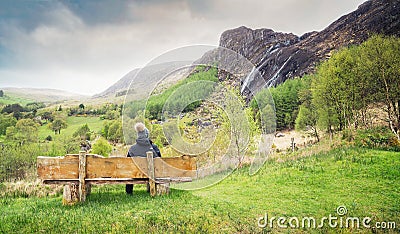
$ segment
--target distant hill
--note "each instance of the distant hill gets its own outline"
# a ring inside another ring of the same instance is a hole
[[[114,96],[114,97],[124,93],[129,87],[131,82],[136,75],[137,73],[140,69],[138,68],[133,70],[124,76],[114,84],[101,93],[97,94],[94,95],[93,98],[97,98]]]
[[[0,90],[3,90],[5,96],[11,96],[15,98],[47,103],[51,103],[69,100],[85,100],[90,97],[78,94],[60,90],[52,89],[30,88],[18,88],[8,87],[6,88],[0,88]],[[0,101],[1,103],[1,98]]]
[[[144,68],[135,69],[124,76],[114,84],[102,92],[93,96],[92,99],[95,100],[107,99],[109,101],[114,101],[118,100],[122,101],[122,99],[128,92],[129,96],[128,100],[137,100],[145,98],[152,92],[157,92],[186,77],[190,74],[193,68],[182,68],[182,66],[187,64],[184,62],[168,62],[166,63],[156,64],[147,66]]]

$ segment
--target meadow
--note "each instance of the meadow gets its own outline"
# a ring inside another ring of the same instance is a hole
[[[28,99],[16,96],[12,94],[8,94],[1,97],[0,98],[0,104],[6,105],[18,103],[22,105],[25,105],[29,103],[35,102],[36,101],[32,99]]]
[[[73,133],[84,124],[88,124],[90,130],[94,132],[95,133],[100,133],[103,126],[103,119],[102,121],[99,117],[95,117],[89,116],[91,117],[68,116],[66,121],[67,123],[67,128],[61,130],[61,134],[65,136],[72,137]],[[59,135],[55,135],[53,131],[48,127],[48,124],[45,124],[39,127],[38,136],[40,140],[44,140],[47,136],[57,137]]]
[[[326,225],[321,228],[279,228],[275,222],[272,229],[268,226],[264,228],[258,227],[257,220],[268,212],[268,217],[314,217],[318,220],[329,215],[338,216],[336,208],[344,205],[348,211],[345,217],[371,217],[371,227],[377,222],[397,222],[396,229],[386,231],[398,232],[400,227],[400,153],[351,147],[343,147],[305,157],[283,161],[269,160],[255,176],[249,176],[247,167],[239,169],[220,183],[203,189],[191,191],[174,190],[168,195],[151,198],[146,192],[144,186],[136,186],[132,197],[125,194],[123,185],[93,186],[92,193],[85,203],[70,207],[61,205],[61,194],[40,198],[22,193],[2,197],[0,201],[0,233],[152,233],[187,233],[253,233],[280,232],[349,233],[354,232],[369,233],[375,230],[364,228],[333,228]]]

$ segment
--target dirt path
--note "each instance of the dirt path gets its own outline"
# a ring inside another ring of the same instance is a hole
[[[310,141],[314,140],[313,138],[308,136],[305,134],[292,130],[290,131],[283,131],[277,132],[276,136],[274,140],[274,144],[278,150],[285,150],[291,147],[291,138],[294,138],[294,141],[298,147],[304,146]]]

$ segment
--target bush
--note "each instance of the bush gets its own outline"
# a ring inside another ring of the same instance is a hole
[[[377,127],[377,128],[358,130],[356,132],[354,138],[355,145],[357,146],[374,149],[380,149],[385,150],[396,151],[400,152],[400,143],[388,127]]]
[[[92,151],[95,155],[96,154],[104,156],[109,156],[112,150],[112,147],[106,139],[102,138],[100,138],[93,144]]]
[[[45,139],[47,141],[52,141],[52,136],[48,135]]]

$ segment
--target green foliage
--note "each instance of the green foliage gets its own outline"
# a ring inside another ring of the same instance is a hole
[[[319,142],[319,136],[317,128],[318,118],[318,114],[317,110],[312,101],[311,84],[313,76],[305,76],[301,78],[304,86],[298,93],[299,100],[301,104],[299,108],[299,112],[295,121],[295,127],[297,131],[306,131],[310,130],[310,135],[314,136]]]
[[[390,130],[386,127],[376,127],[378,128],[366,129],[360,129],[355,132],[352,136],[348,133],[343,137],[350,141],[353,139],[356,146],[369,148],[374,149],[378,149],[394,151],[400,152],[400,143]]]
[[[61,130],[61,135],[65,135],[69,137],[73,137],[72,136],[82,125],[87,124],[90,129],[94,134],[99,133],[101,133],[101,131],[103,124],[104,120],[103,122],[99,117],[87,117],[67,116],[69,117],[65,117],[67,124],[67,128],[62,131]],[[54,133],[49,127],[50,123],[44,123],[39,129],[39,137],[42,141],[43,140],[49,135],[54,135]],[[60,135],[57,134],[55,137]]]
[[[107,139],[114,142],[119,143],[120,143],[124,142],[123,135],[122,124],[120,120],[115,120],[110,123],[110,125],[108,131]]]
[[[92,149],[92,153],[104,156],[109,156],[112,150],[112,144],[111,146],[107,140],[103,138],[100,138],[93,144]]]
[[[91,136],[91,131],[87,123],[83,125],[78,129],[76,130],[72,136],[74,137],[78,137],[82,140],[90,140]]]
[[[233,152],[229,152],[230,154],[235,156],[238,160],[239,166],[241,166],[244,156],[245,150],[246,150],[253,133],[250,127],[249,121],[254,120],[248,117],[244,109],[245,104],[242,97],[232,89],[224,93],[224,104],[226,105],[224,109],[228,119],[223,122],[227,129],[230,129],[232,139],[233,147]]]
[[[101,134],[102,134],[103,137],[110,141],[117,143],[122,143],[124,142],[124,138],[122,126],[122,122],[119,120],[115,120],[111,121],[108,121],[104,122]]]
[[[4,135],[6,134],[6,130],[8,127],[15,126],[15,125],[17,122],[17,121],[13,116],[4,114],[0,114],[0,135]]]
[[[372,104],[385,104],[382,110],[386,112],[388,116],[388,123],[393,133],[400,139],[400,70],[400,60],[398,54],[400,54],[400,39],[393,37],[388,37],[374,36],[359,46],[355,47],[345,48],[336,53],[327,61],[321,64],[318,68],[316,77],[313,81],[312,88],[313,104],[317,109],[319,116],[319,123],[321,127],[327,128],[330,133],[334,130],[342,130],[349,127],[368,126],[368,118],[367,111]]]
[[[253,118],[258,127],[258,129],[263,129],[261,130],[265,133],[271,133],[275,132],[276,128],[276,119],[274,102],[273,98],[268,89],[263,89],[255,95],[255,96],[250,103],[250,107],[253,113]]]
[[[47,106],[43,103],[39,102],[29,102],[31,103],[27,103],[24,109],[25,109],[25,111],[29,112],[33,111],[37,111],[39,109],[44,108]]]
[[[120,111],[114,110],[110,110],[108,111],[107,111],[103,117],[104,119],[115,120],[119,118],[120,116]]]
[[[150,138],[157,146],[161,147],[169,144],[163,132],[163,126],[159,124],[151,124],[151,128],[149,129],[150,133]]]
[[[0,90],[0,97],[4,97],[4,91],[2,90]]]
[[[167,108],[171,113],[179,112],[182,110],[185,112],[192,111],[200,105],[199,97],[207,97],[214,89],[214,82],[218,81],[216,68],[210,68],[206,71],[201,71],[191,74],[190,76],[167,89],[163,93],[151,96],[146,104],[144,100],[130,102],[125,105],[126,112],[130,118],[135,118],[140,110],[144,110],[146,106],[146,118],[151,119],[157,119],[161,120],[161,115],[163,108]],[[196,100],[187,105],[187,100]]]
[[[67,128],[67,122],[63,119],[58,118],[53,121],[53,122],[49,124],[49,128],[56,134],[58,133],[59,134],[61,133],[61,129],[63,129]]]
[[[43,155],[43,151],[40,148],[38,144],[26,143],[21,145],[7,144],[0,146],[0,182],[6,181],[19,180],[24,179],[28,170],[35,166],[37,156]]]
[[[5,93],[5,91],[3,97],[0,97],[0,107],[2,104],[6,105],[18,103],[21,105],[27,105],[25,104],[35,101],[33,100],[24,98],[16,96],[15,95],[10,93]]]
[[[39,125],[32,120],[30,119],[22,119],[17,121],[15,127],[13,126],[7,128],[6,133],[6,138],[8,141],[15,142],[21,145],[28,143],[37,142]]]
[[[52,141],[52,139],[53,139],[51,135],[49,135],[44,139],[47,141]]]
[[[306,89],[305,85],[302,79],[294,79],[292,80],[288,80],[275,88],[271,88],[270,91],[273,98],[276,112],[276,126],[278,130],[287,128],[291,129],[294,128],[295,121],[298,113],[299,109],[300,102],[298,94],[301,90]]]
[[[20,104],[16,103],[15,104],[11,104],[7,105],[2,109],[1,113],[5,113],[9,114],[13,113],[13,116],[18,119],[20,119],[22,115],[21,112],[25,111],[24,110],[24,109]]]

